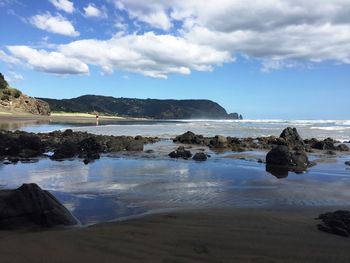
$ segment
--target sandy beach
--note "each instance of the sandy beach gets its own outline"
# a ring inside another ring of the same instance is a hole
[[[23,231],[8,232],[0,231],[0,246],[1,262],[350,262],[349,239],[317,231],[315,217],[321,212],[337,209],[333,207],[313,207],[293,208],[247,208],[199,210],[172,212],[145,216],[141,218],[124,221],[100,224],[84,228],[60,229],[33,232]]]

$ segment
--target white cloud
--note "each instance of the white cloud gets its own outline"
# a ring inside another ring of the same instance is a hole
[[[156,28],[161,29],[167,31],[172,28],[172,24],[166,10],[166,4],[161,1],[154,0],[150,0],[143,3],[139,3],[141,2],[136,0],[124,1],[119,1],[115,0],[114,2],[117,9],[127,11],[132,18],[136,18],[141,21],[149,24]]]
[[[32,68],[36,70],[54,74],[62,75],[71,74],[88,74],[89,70],[88,66],[84,63],[75,58],[66,57],[62,54],[58,52],[50,52],[43,50],[38,50],[25,46],[8,46],[7,48],[13,57],[22,61]]]
[[[112,70],[121,70],[140,73],[146,76],[158,78],[166,78],[168,74],[179,74],[188,75],[192,70],[203,71],[211,71],[214,65],[219,65],[233,60],[228,52],[216,50],[208,46],[190,43],[186,39],[169,35],[157,35],[151,32],[140,35],[117,35],[111,39],[106,41],[92,40],[94,39],[75,41],[69,44],[59,46],[58,51],[66,56],[78,59],[88,64],[100,66],[105,73],[111,73]]]
[[[101,18],[105,18],[107,17],[107,13],[105,8],[102,7],[101,9],[97,8],[93,3],[89,3],[88,6],[84,7],[85,16],[88,17]]]
[[[274,61],[291,60],[305,60],[316,62],[331,60],[343,63],[350,63],[350,0],[330,0],[326,1],[310,0],[266,0],[262,1],[250,0],[217,0],[213,1],[181,0],[152,0],[150,5],[149,1],[127,0],[114,0],[116,7],[127,11],[131,17],[146,23],[155,28],[159,28],[159,22],[147,18],[155,16],[160,13],[166,16],[163,20],[172,25],[176,21],[183,24],[179,29],[181,35],[191,43],[210,46],[215,49],[234,53],[241,53],[251,57],[260,59],[265,62],[269,59]]]
[[[10,70],[9,69],[8,74],[6,77],[7,81],[11,83],[12,83],[24,80],[24,77],[20,74],[19,74],[12,70]]]
[[[63,35],[72,37],[79,36],[79,32],[76,31],[72,23],[62,16],[58,14],[55,16],[51,15],[49,12],[45,12],[47,13],[32,16],[29,20],[34,26],[38,28],[49,32]]]
[[[16,58],[5,53],[4,51],[0,50],[0,60],[1,60],[7,63],[12,64],[19,64],[20,62],[21,61]]]
[[[103,74],[111,74],[116,70],[139,73],[149,77],[165,78],[170,74],[189,74],[193,71],[211,71],[215,66],[234,61],[235,54],[241,54],[245,57],[260,61],[262,71],[266,72],[283,68],[306,67],[313,63],[328,61],[339,63],[350,63],[350,0],[330,0],[326,1],[312,0],[266,0],[262,1],[250,0],[210,0],[206,1],[190,0],[151,0],[147,1],[131,0],[112,0],[116,9],[126,11],[132,20],[129,27],[122,18],[116,18],[114,29],[123,31],[108,40],[85,39],[62,45],[48,45],[45,50],[55,50],[53,52],[31,49],[42,54],[56,54],[83,64],[99,66]],[[34,16],[31,20],[37,27],[49,31],[71,36],[78,35],[72,24],[60,15],[52,16],[49,12],[42,15]],[[104,10],[88,3],[84,10],[86,16],[99,17]],[[3,60],[18,59],[26,61],[29,59],[21,57],[10,58],[0,52],[0,56]],[[141,27],[136,33],[127,33],[134,27]],[[153,33],[153,29],[162,29],[164,33]]]
[[[59,10],[60,10],[64,11],[68,13],[73,13],[75,9],[74,6],[73,2],[72,2],[68,0],[48,0]]]

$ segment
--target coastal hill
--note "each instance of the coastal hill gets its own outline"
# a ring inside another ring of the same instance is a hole
[[[0,72],[0,111],[6,112],[17,113],[26,113],[40,115],[50,115],[50,108],[48,103],[44,101],[34,98],[28,96],[24,94],[19,90],[11,87],[9,85],[2,74]]]
[[[236,113],[228,114],[225,109],[215,102],[208,100],[169,100],[147,99],[121,98],[117,98],[106,96],[86,95],[75,98],[58,100],[56,99],[41,98],[41,100],[48,102],[52,111],[59,112],[74,112],[85,113],[98,112],[99,114],[114,115],[125,117],[151,118],[158,119],[205,119],[239,119],[243,117]]]

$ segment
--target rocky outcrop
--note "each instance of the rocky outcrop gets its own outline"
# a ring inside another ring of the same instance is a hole
[[[186,160],[192,157],[192,153],[188,150],[185,149],[185,147],[181,146],[179,147],[174,151],[170,153],[169,152],[169,157],[178,159],[181,158]]]
[[[320,221],[321,219],[322,223],[317,225],[318,229],[321,231],[341,236],[345,237],[349,237],[350,235],[350,211],[346,211],[341,210],[333,212],[329,212],[319,215],[319,217],[315,219]]]
[[[152,143],[159,140],[155,138],[123,136],[112,136],[96,135],[83,132],[74,132],[71,130],[67,130],[63,132],[59,131],[48,133],[41,133],[37,134],[18,131],[14,132],[6,131],[0,131],[0,159],[29,158],[42,156],[46,152],[54,152],[50,159],[59,160],[77,157],[83,159],[85,163],[86,163],[99,158],[101,153],[107,153],[123,151],[143,151],[143,145],[146,143]]]
[[[308,159],[307,155],[305,151],[305,146],[304,142],[300,136],[295,128],[288,127],[281,133],[280,138],[275,140],[276,144],[274,144],[273,148],[267,153],[266,158],[266,170],[280,178],[287,176],[289,171],[300,173],[306,171],[312,164]]]
[[[78,223],[77,221],[63,205],[52,195],[48,192],[43,190],[37,184],[24,184],[16,190],[0,190],[0,229],[14,229],[32,227],[51,227],[59,225],[74,225]]]
[[[22,113],[27,113],[39,115],[50,115],[50,108],[48,103],[42,100],[27,96],[20,91],[16,89],[10,87],[4,78],[4,77],[0,72],[0,110],[11,112]]]
[[[292,171],[298,173],[304,172],[311,165],[305,152],[303,151],[295,151],[291,150],[286,146],[282,145],[278,145],[273,148],[266,156],[266,162],[267,170],[273,174],[274,169],[279,174],[283,172],[288,174],[288,171]]]

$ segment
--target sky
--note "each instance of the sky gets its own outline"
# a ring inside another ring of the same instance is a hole
[[[210,99],[219,103],[229,112],[238,112],[248,119],[350,119],[350,0],[209,0],[205,1],[191,0],[37,0],[0,0],[0,70],[11,85],[34,97],[71,98],[86,94],[94,94],[120,97],[174,99]]]

